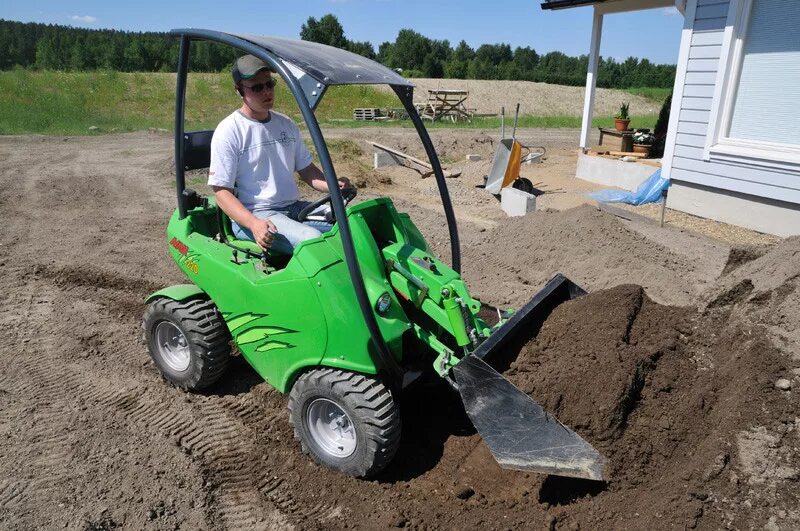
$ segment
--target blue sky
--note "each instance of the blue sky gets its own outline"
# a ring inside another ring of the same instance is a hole
[[[249,0],[237,2],[198,0],[187,2],[172,0],[105,1],[7,0],[0,5],[0,19],[67,25],[96,29],[114,29],[130,31],[166,31],[172,28],[193,27],[298,38],[301,25],[311,16],[318,18],[329,13],[335,14],[343,26],[347,38],[358,41],[369,41],[376,47],[385,41],[394,41],[400,29],[411,28],[430,38],[449,40],[453,47],[462,39],[474,48],[485,43],[507,43],[513,46],[531,46],[540,53],[557,50],[572,56],[588,53],[591,28],[592,8],[584,7],[558,11],[541,11],[540,0],[469,0],[456,2],[451,0],[302,0]],[[676,63],[683,19],[673,7],[605,17],[601,55],[621,59],[631,56],[647,58],[656,63]]]

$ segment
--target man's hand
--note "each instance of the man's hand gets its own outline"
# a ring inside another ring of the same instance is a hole
[[[326,193],[330,193],[326,180],[321,170],[313,163],[311,163],[306,168],[297,171],[302,180],[318,191]],[[352,188],[354,187],[347,177],[338,178],[338,185],[339,189]]]
[[[253,233],[254,241],[266,251],[271,247],[273,240],[273,234],[277,234],[277,229],[271,221],[267,219],[263,219],[255,218],[255,219],[248,228]]]

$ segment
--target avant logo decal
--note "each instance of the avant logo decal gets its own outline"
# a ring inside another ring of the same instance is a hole
[[[170,242],[170,245],[179,251],[183,256],[187,255],[189,250],[187,246],[183,242],[179,241],[176,237],[173,237]]]
[[[195,274],[199,274],[199,265],[195,258],[197,258],[195,254],[190,255],[190,251],[187,245],[180,241],[175,236],[170,240],[170,245],[177,250],[181,255],[178,259],[179,263],[185,266],[188,271]]]
[[[286,342],[274,339],[274,336],[285,334],[296,333],[295,330],[280,327],[270,326],[253,325],[255,321],[268,315],[263,315],[247,313],[234,317],[230,314],[223,314],[229,329],[235,338],[237,344],[241,346],[248,345],[254,345],[254,352],[265,352],[277,349],[287,349],[294,348],[294,345]]]

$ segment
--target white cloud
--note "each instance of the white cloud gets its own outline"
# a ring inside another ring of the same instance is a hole
[[[97,21],[97,18],[93,16],[89,16],[87,15],[83,16],[77,15],[72,15],[74,16],[70,16],[70,19],[74,21],[81,22],[89,24],[93,23]]]
[[[676,7],[672,6],[673,7],[669,7],[663,8],[662,13],[666,16],[681,16],[681,14]]]

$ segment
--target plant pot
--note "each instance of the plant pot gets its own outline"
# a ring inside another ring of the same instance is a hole
[[[645,157],[648,157],[650,152],[651,147],[650,145],[640,144],[634,144],[633,147],[633,152],[636,153],[641,153],[645,155]]]
[[[628,130],[629,122],[630,124],[630,119],[617,119],[619,118],[615,119],[615,127],[617,131],[624,131]]]

